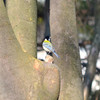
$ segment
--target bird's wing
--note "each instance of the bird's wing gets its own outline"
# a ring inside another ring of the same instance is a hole
[[[53,48],[52,45],[50,45],[46,43],[44,43],[43,46],[52,52],[59,58],[60,58]]]
[[[43,46],[51,51],[53,50],[51,49],[53,49],[51,44],[45,43],[43,43]]]

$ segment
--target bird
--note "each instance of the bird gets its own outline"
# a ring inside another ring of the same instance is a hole
[[[42,45],[43,49],[47,52],[51,53],[51,52],[55,54],[58,59],[59,57],[57,53],[56,53],[53,47],[51,41],[50,43],[50,38],[45,38]]]

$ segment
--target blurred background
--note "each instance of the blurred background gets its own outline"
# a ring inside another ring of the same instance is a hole
[[[79,41],[79,51],[81,66],[82,70],[82,74],[83,90],[87,93],[88,99],[84,99],[87,100],[100,100],[100,59],[99,46],[100,42],[99,44],[98,34],[96,37],[96,22],[100,21],[99,20],[98,18],[100,17],[98,12],[97,13],[96,10],[98,11],[100,5],[98,3],[96,6],[96,1],[94,0],[76,0],[76,14],[77,28],[77,32]],[[38,8],[38,16],[37,39],[37,48],[38,52],[37,54],[37,58],[41,60],[45,60],[46,55],[47,55],[45,51],[44,51],[42,47],[42,43],[44,39],[47,36],[45,35],[50,36],[49,21],[49,0],[45,1],[46,0],[37,0]],[[94,54],[93,54],[92,50],[96,51],[94,50],[99,51]],[[100,24],[97,24],[97,28],[99,25]],[[95,55],[96,53],[97,57],[95,57]],[[90,74],[90,70],[91,68],[91,72]],[[99,30],[98,29],[97,34],[98,32]],[[87,88],[86,90],[84,89]],[[46,34],[47,33],[49,34]],[[99,36],[100,38],[100,35]]]

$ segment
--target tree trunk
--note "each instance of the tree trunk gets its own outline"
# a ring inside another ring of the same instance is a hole
[[[36,31],[37,27],[36,29],[37,23],[37,11],[36,0],[7,0],[7,8],[8,16],[14,32],[24,52],[27,52],[33,56],[36,57],[37,52],[36,54],[37,47],[36,42]]]
[[[27,53],[23,52],[20,45],[17,40],[15,34],[14,34],[8,18],[6,12],[6,10],[3,3],[3,0],[0,0],[0,100],[57,100],[58,95],[59,91],[59,73],[58,69],[55,64],[50,64],[42,62],[34,58],[30,55]]]
[[[56,58],[54,55],[55,59],[54,58],[55,63],[59,66],[61,76],[61,80],[60,91],[59,100],[83,100],[82,92],[82,88],[81,75],[81,69],[79,60],[78,45],[77,37],[76,24],[75,11],[75,7],[74,0],[55,0],[57,1],[51,0],[50,5],[50,17],[51,33],[51,37],[53,44],[54,47],[56,52],[57,52],[60,57],[61,58]]]

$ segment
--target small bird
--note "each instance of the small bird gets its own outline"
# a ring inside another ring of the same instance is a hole
[[[51,51],[53,53],[59,58],[58,54],[56,53],[50,41],[50,38],[45,38],[45,40],[44,40],[42,45],[44,50],[45,50],[45,51],[50,53]]]

